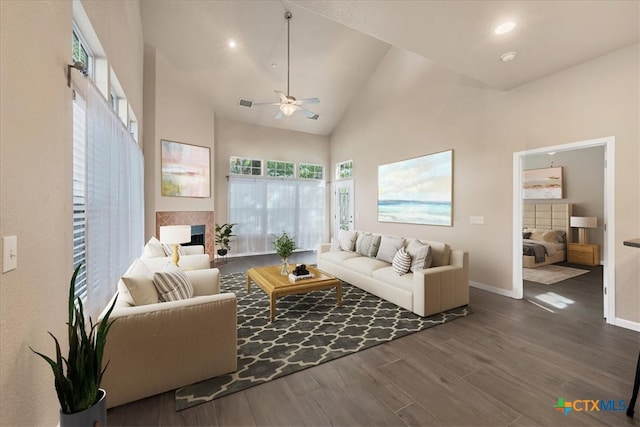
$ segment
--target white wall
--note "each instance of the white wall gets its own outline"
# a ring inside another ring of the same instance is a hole
[[[391,49],[331,137],[331,162],[354,159],[356,213],[355,228],[442,241],[470,252],[470,280],[507,293],[512,290],[512,152],[610,136],[616,137],[616,239],[617,316],[633,322],[640,322],[640,294],[637,290],[640,273],[640,251],[623,248],[622,241],[640,235],[640,181],[638,164],[640,159],[638,120],[640,116],[638,77],[640,72],[636,45],[507,92],[489,90],[479,83],[442,68],[419,56],[396,48]],[[452,227],[382,223],[377,222],[377,165],[441,151],[454,149],[454,198]],[[485,225],[469,225],[469,216],[484,216]]]
[[[155,212],[160,211],[214,211],[215,163],[214,111],[209,103],[189,86],[172,64],[167,61],[162,53],[149,46],[145,46],[145,93],[144,97],[145,111],[145,135],[143,148],[145,156],[145,225],[147,238],[155,234]],[[211,196],[206,198],[168,197],[161,195],[161,150],[160,145],[162,139],[210,148],[211,182]]]
[[[58,421],[59,408],[50,366],[29,351],[29,345],[47,354],[54,354],[54,345],[47,331],[61,338],[61,345],[66,348],[67,295],[72,266],[72,90],[67,87],[66,66],[71,60],[72,5],[67,1],[2,1],[0,22],[0,235],[18,235],[18,269],[0,275],[0,321],[2,354],[0,361],[0,425],[55,425]],[[88,2],[87,13],[93,23],[101,22],[95,27],[106,52],[115,54],[110,63],[116,71],[138,117],[142,117],[142,62],[129,60],[142,52],[142,35],[138,1],[125,2]],[[106,37],[115,23],[119,28],[117,38]]]

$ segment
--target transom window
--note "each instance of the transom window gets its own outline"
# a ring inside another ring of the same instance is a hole
[[[267,161],[267,176],[274,177],[294,177],[295,171],[295,167],[293,162],[271,161]]]
[[[324,167],[321,165],[310,164],[304,163],[300,163],[299,168],[299,175],[298,173],[299,178],[308,179],[315,179],[320,180],[324,179]]]
[[[88,73],[91,77],[92,69],[92,56],[88,48],[86,43],[83,38],[80,34],[78,30],[76,30],[74,24],[74,28],[72,31],[72,63],[79,62],[83,63]]]
[[[230,174],[241,175],[251,175],[258,176],[262,175],[262,160],[253,159],[234,156],[230,156]]]
[[[342,162],[336,164],[336,179],[351,178],[353,175],[353,161],[351,160],[350,160]]]

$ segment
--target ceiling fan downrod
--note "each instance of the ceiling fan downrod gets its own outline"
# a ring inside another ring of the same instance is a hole
[[[290,11],[286,11],[284,16],[287,21],[287,99],[290,95],[290,21],[292,18],[292,14]]]

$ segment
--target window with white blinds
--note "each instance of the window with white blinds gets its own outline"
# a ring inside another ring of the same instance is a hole
[[[86,164],[86,104],[84,98],[76,91],[74,91],[73,112],[73,265],[74,271],[79,265],[83,265],[77,277],[75,287],[75,298],[80,297],[84,305],[87,299],[86,276]]]
[[[85,100],[76,94],[74,104],[74,219],[74,266],[82,263],[87,267],[76,284],[76,294],[82,298],[86,313],[96,319],[116,291],[119,278],[143,249],[144,229],[143,158],[140,148],[120,119],[113,111],[100,92],[92,83],[88,83]]]
[[[314,249],[322,241],[325,213],[326,186],[323,181],[238,177],[230,176],[229,181],[229,215],[229,222],[237,224],[234,228],[235,236],[232,249],[234,253],[247,254],[274,252],[273,241],[275,234],[286,232],[293,237],[299,249]]]

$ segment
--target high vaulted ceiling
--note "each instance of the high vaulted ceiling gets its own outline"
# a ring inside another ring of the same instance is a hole
[[[426,1],[265,1],[141,1],[144,39],[172,64],[193,87],[210,101],[217,116],[243,122],[326,135],[331,133],[351,103],[357,104],[357,96],[391,46],[414,52],[444,67],[476,80],[492,89],[508,90],[630,45],[640,42],[640,2],[635,0],[507,1],[458,0]],[[313,121],[300,114],[274,120],[279,107],[268,105],[248,108],[237,105],[241,98],[257,102],[278,102],[275,90],[287,92],[287,40],[284,13],[288,10],[294,14],[291,23],[291,71],[290,94],[299,99],[317,97],[321,103],[307,106],[321,117]],[[500,36],[493,33],[495,26],[507,21],[516,22],[515,30]],[[515,61],[504,63],[499,57],[507,51],[517,51]],[[237,48],[228,47],[229,38],[237,42]]]

